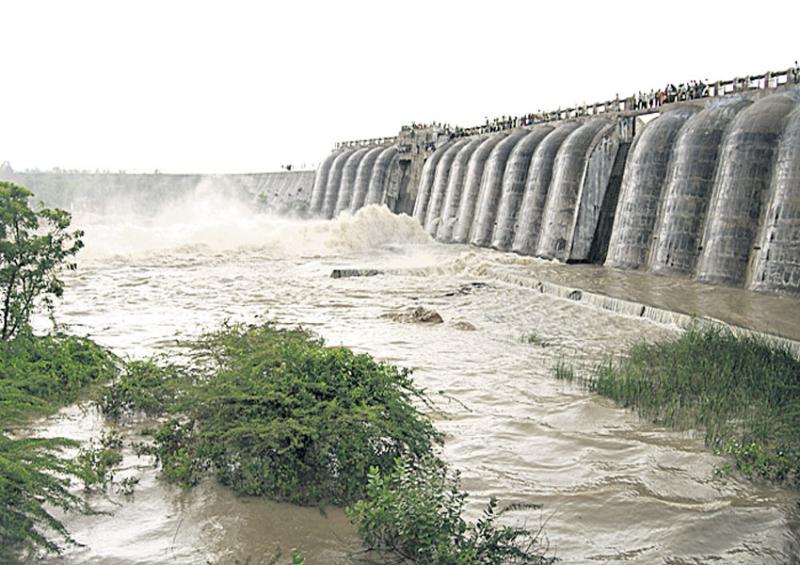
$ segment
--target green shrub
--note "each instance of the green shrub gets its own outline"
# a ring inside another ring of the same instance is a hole
[[[545,550],[540,546],[538,534],[523,528],[497,524],[506,511],[539,508],[532,505],[517,505],[498,512],[496,499],[492,498],[477,523],[469,525],[462,516],[467,495],[460,490],[457,475],[450,474],[441,462],[431,456],[420,460],[399,457],[393,469],[383,474],[376,467],[370,470],[365,498],[347,509],[348,515],[357,527],[366,548],[381,555],[381,562],[387,559],[430,565],[495,565],[515,563],[537,564],[554,562],[553,558],[545,557]]]
[[[414,386],[408,372],[342,348],[327,348],[322,341],[305,331],[280,329],[268,324],[260,326],[234,325],[208,335],[192,344],[193,358],[191,369],[168,367],[161,373],[150,366],[136,368],[114,384],[99,405],[114,417],[126,412],[161,410],[173,416],[156,432],[154,449],[168,478],[187,485],[195,484],[206,469],[211,469],[220,481],[240,493],[308,504],[352,502],[363,495],[369,468],[391,469],[395,458],[408,452],[421,458],[440,440],[429,419],[421,414],[412,402],[425,402],[421,391]]]

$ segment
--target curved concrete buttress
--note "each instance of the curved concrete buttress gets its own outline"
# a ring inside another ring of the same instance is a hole
[[[681,129],[674,144],[672,160],[665,183],[660,213],[656,222],[653,244],[648,269],[659,274],[693,275],[696,268],[703,228],[714,182],[722,140],[736,114],[752,102],[741,98],[721,98],[690,118]]]
[[[364,206],[375,204],[381,204],[385,191],[385,186],[389,178],[392,164],[398,152],[397,146],[390,146],[382,151],[378,156],[373,167],[366,196],[364,202]]]
[[[340,152],[333,152],[321,162],[316,172],[309,204],[309,214],[317,215],[321,212],[323,204],[330,170],[334,161]]]
[[[490,245],[501,193],[506,166],[516,146],[528,135],[528,131],[513,131],[508,136],[495,146],[486,164],[476,207],[475,217],[470,235],[470,244],[484,247]]]
[[[581,124],[574,122],[568,122],[556,128],[538,145],[532,157],[528,173],[521,205],[514,228],[514,238],[512,246],[513,251],[521,254],[530,255],[534,254],[540,233],[543,211],[547,194],[551,181],[555,157],[559,148],[564,141]]]
[[[353,214],[364,205],[367,195],[372,172],[378,157],[386,148],[382,146],[370,149],[360,162],[357,168],[353,191],[348,207],[350,213]]]
[[[357,150],[349,157],[344,166],[342,177],[338,194],[331,216],[334,217],[338,216],[343,210],[348,209],[354,190],[355,181],[358,167],[366,154],[371,150],[368,147]]]
[[[419,187],[414,205],[413,216],[421,226],[424,226],[428,204],[433,188],[436,170],[439,161],[451,146],[453,142],[449,141],[435,150],[425,162],[423,166],[420,178]]]
[[[698,109],[689,106],[666,111],[648,124],[635,141],[626,164],[605,264],[612,267],[628,269],[637,269],[646,265],[662,194],[675,141],[681,128]]]
[[[382,195],[378,203],[388,206],[390,211],[395,212],[400,189],[400,184],[402,172],[399,166],[400,155],[399,150],[393,157],[389,165],[388,170],[387,178],[384,184]]]
[[[515,146],[507,162],[503,178],[499,206],[491,242],[492,247],[501,250],[508,250],[512,243],[516,226],[516,222],[527,182],[531,162],[536,149],[553,130],[553,126],[537,126]]]
[[[444,152],[437,165],[434,177],[433,186],[429,200],[425,217],[424,227],[429,234],[433,236],[436,232],[438,226],[443,201],[451,172],[453,161],[461,149],[468,143],[469,139],[461,139],[455,143]]]
[[[493,135],[480,144],[470,158],[465,179],[458,211],[458,216],[453,230],[452,241],[458,243],[464,243],[468,240],[472,227],[476,206],[486,167],[486,163],[495,147],[508,136],[508,132],[501,132]]]
[[[703,238],[703,246],[698,263],[697,278],[700,282],[741,286],[745,283],[751,253],[758,230],[765,198],[772,175],[772,164],[786,117],[796,106],[799,92],[788,91],[762,98],[738,114],[724,140]]]
[[[596,136],[613,125],[607,119],[597,118],[585,123],[570,134],[560,147],[555,159],[553,175],[542,216],[542,227],[535,255],[567,262],[572,246],[572,237],[586,164]]]
[[[461,148],[453,161],[448,178],[440,219],[437,225],[436,238],[441,241],[449,241],[452,237],[453,230],[457,217],[459,204],[467,173],[469,160],[477,148],[487,139],[484,135],[480,137],[471,138],[468,143]]]
[[[749,287],[754,290],[793,293],[800,293],[800,106],[790,114],[780,140],[770,190],[770,200],[767,210]]]
[[[352,149],[343,152],[338,155],[333,162],[330,169],[321,209],[320,210],[320,215],[326,218],[331,218],[337,200],[343,174],[344,167],[347,161],[356,150]]]

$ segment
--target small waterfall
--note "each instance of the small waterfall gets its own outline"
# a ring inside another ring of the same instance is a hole
[[[789,116],[780,140],[770,190],[770,199],[757,253],[750,288],[756,290],[794,292],[800,291],[800,107],[798,107]]]
[[[341,183],[336,201],[331,217],[338,216],[341,211],[349,208],[354,189],[357,170],[363,158],[369,150],[369,148],[363,148],[354,152],[346,162],[344,166]]]
[[[436,238],[441,241],[450,241],[457,217],[461,196],[467,175],[468,165],[471,157],[476,150],[487,138],[483,136],[470,139],[459,151],[454,160],[450,171],[440,219],[437,229]]]
[[[564,141],[580,124],[573,122],[569,122],[560,126],[548,135],[537,147],[532,157],[519,214],[517,224],[514,229],[514,240],[512,246],[512,250],[520,254],[531,255],[535,253],[539,237],[542,220],[542,214],[551,180],[554,162],[557,152]]]
[[[397,146],[392,146],[387,148],[379,154],[375,162],[373,169],[364,203],[364,206],[375,204],[382,205],[392,167],[398,152]]]
[[[527,135],[527,131],[514,131],[499,143],[492,152],[487,162],[482,181],[476,209],[475,220],[471,233],[470,243],[477,246],[489,246],[494,228],[495,218],[499,202],[506,165],[513,150],[522,139]]]
[[[315,215],[320,214],[323,204],[330,170],[335,160],[338,156],[340,152],[334,152],[327,156],[319,166],[316,173],[309,205],[309,213]]]
[[[738,112],[751,103],[737,96],[713,102],[710,106],[692,117],[682,126],[674,145],[672,160],[666,179],[660,216],[656,223],[652,252],[649,269],[660,274],[694,275],[700,247],[700,241],[713,185],[721,143],[726,130]]]
[[[547,258],[553,258],[566,262],[570,257],[573,233],[575,225],[578,205],[587,162],[596,137],[603,132],[613,127],[611,122],[601,117],[587,122],[570,134],[561,146],[556,156],[553,177],[544,208],[541,234],[537,247],[537,255]]]
[[[649,123],[635,141],[626,166],[606,261],[606,265],[619,268],[636,269],[646,264],[652,240],[653,230],[659,208],[663,188],[675,140],[681,127],[698,109],[686,107],[665,112]]]
[[[331,218],[336,204],[343,174],[345,164],[350,157],[357,150],[350,150],[340,153],[334,160],[328,175],[327,184],[320,214],[326,218]]]
[[[454,142],[451,141],[436,149],[432,155],[426,160],[423,166],[419,187],[413,211],[413,217],[418,221],[421,226],[424,226],[427,212],[428,204],[433,188],[437,166],[440,160]]]
[[[487,160],[497,144],[507,137],[507,132],[500,132],[486,139],[475,151],[470,159],[459,206],[458,217],[453,232],[453,241],[457,243],[466,243],[471,231],[478,197],[481,187]]]
[[[517,217],[527,180],[531,161],[536,149],[553,130],[552,126],[539,126],[521,140],[515,147],[508,160],[504,174],[497,219],[492,238],[492,247],[502,250],[508,250],[513,240]]]
[[[351,214],[355,214],[357,210],[363,207],[367,196],[370,181],[377,158],[387,148],[380,146],[369,150],[358,165],[351,198],[348,209]]]
[[[447,149],[442,155],[437,165],[434,177],[433,185],[425,216],[424,228],[431,236],[435,235],[439,224],[442,206],[446,190],[449,183],[449,178],[452,173],[452,165],[455,158],[459,152],[469,141],[469,139],[463,139],[456,142]]]
[[[703,246],[698,265],[697,278],[702,282],[740,286],[745,283],[751,251],[754,244],[765,198],[772,174],[772,164],[786,116],[795,108],[800,91],[769,95],[759,100],[737,115],[723,144],[719,167],[709,208],[708,218],[703,239]]]

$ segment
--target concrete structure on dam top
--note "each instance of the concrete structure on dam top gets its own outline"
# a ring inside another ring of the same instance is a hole
[[[500,128],[489,124],[475,128],[405,127],[397,137],[341,143],[317,170],[309,212],[331,218],[335,210],[355,210],[368,203],[384,203],[394,212],[412,214],[429,234],[443,242],[467,243],[567,262],[587,262],[769,292],[800,294],[800,69],[702,86],[697,95],[670,95],[669,99],[615,101],[543,115],[543,119],[506,121]],[[359,172],[369,178],[370,199],[356,201],[352,195],[363,191],[346,172],[376,153],[380,156]]]

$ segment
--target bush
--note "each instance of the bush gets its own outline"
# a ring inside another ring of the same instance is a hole
[[[673,341],[653,344],[644,343],[634,346],[626,358],[617,363],[609,362],[597,367],[588,378],[582,379],[563,367],[557,369],[557,376],[569,380],[577,379],[591,390],[612,398],[624,406],[636,409],[642,417],[679,429],[698,427],[706,430],[706,443],[719,453],[732,456],[737,468],[748,476],[759,476],[777,482],[800,485],[800,361],[785,347],[754,337],[737,337],[728,331],[691,329]]]
[[[196,484],[207,468],[236,492],[307,504],[325,503],[344,504],[363,496],[369,468],[390,469],[396,457],[409,453],[421,458],[440,440],[429,419],[418,412],[412,401],[425,401],[421,391],[414,386],[408,372],[342,348],[327,348],[322,341],[303,330],[283,330],[268,324],[260,326],[234,325],[205,336],[192,345],[193,361],[190,370],[171,366],[160,372],[151,365],[138,367],[110,387],[100,404],[108,414],[161,411],[172,416],[156,433],[153,451],[158,457],[168,478],[186,485]]]
[[[405,562],[429,565],[496,565],[514,563],[539,564],[555,562],[554,558],[544,557],[545,550],[539,546],[538,534],[522,528],[496,523],[507,511],[536,508],[532,505],[517,505],[498,511],[496,499],[492,498],[477,523],[468,525],[462,516],[467,495],[459,490],[458,476],[449,473],[442,463],[430,456],[420,460],[399,458],[393,469],[383,475],[377,467],[370,470],[365,498],[346,510],[367,548],[380,554],[382,561],[388,558],[399,558]]]
[[[23,332],[10,341],[0,341],[0,562],[14,562],[17,556],[40,548],[56,552],[59,546],[47,536],[53,535],[69,543],[74,542],[61,523],[52,516],[47,506],[85,512],[89,510],[83,500],[68,491],[71,478],[88,485],[103,482],[97,468],[85,465],[83,461],[63,458],[62,449],[77,447],[77,443],[61,439],[16,439],[6,434],[29,421],[31,416],[51,413],[59,407],[75,401],[90,387],[111,380],[117,374],[117,360],[108,352],[87,339],[61,335],[38,337]]]

